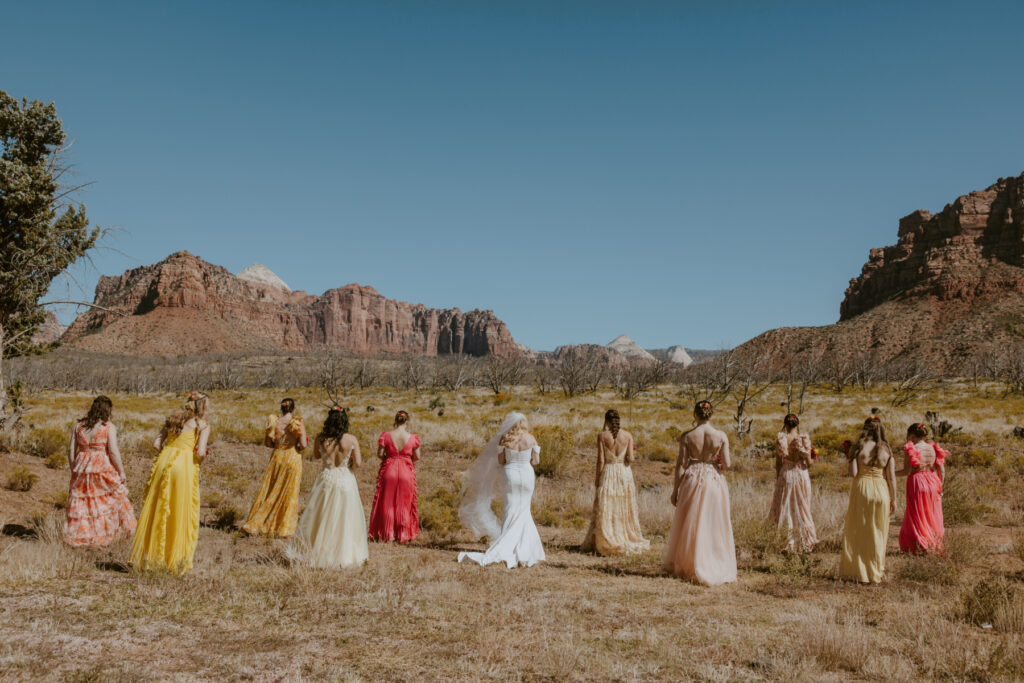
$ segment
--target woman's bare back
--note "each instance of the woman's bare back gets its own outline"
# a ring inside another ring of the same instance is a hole
[[[351,453],[353,457],[349,463],[349,466],[355,465],[358,466],[356,455],[358,450],[358,440],[351,434],[345,434],[339,439],[320,439],[318,444],[319,448],[319,454],[325,467],[337,467],[342,466]]]
[[[708,424],[703,424],[682,436],[689,462],[703,462],[718,465],[719,456],[723,454],[724,464],[728,465],[728,438],[725,433]]]
[[[884,469],[893,456],[888,445],[884,443],[879,445],[872,441],[864,442],[860,452],[856,454],[856,459],[860,467],[875,467]],[[934,451],[932,454],[934,460]]]

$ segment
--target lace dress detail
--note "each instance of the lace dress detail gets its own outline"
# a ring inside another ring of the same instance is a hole
[[[650,548],[650,542],[643,537],[639,519],[636,488],[632,470],[624,461],[629,450],[628,446],[622,453],[607,455],[596,493],[591,523],[583,545],[583,550],[594,551],[602,555],[625,555],[643,552]]]
[[[782,460],[782,466],[777,476],[772,504],[768,518],[780,527],[786,528],[788,533],[788,549],[809,553],[817,542],[815,526],[811,512],[812,490],[806,460],[811,454],[811,444],[809,436],[802,434],[789,434],[782,432],[778,435],[776,444],[777,454]]]

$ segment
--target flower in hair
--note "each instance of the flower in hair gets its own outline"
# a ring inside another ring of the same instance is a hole
[[[343,408],[337,405],[336,405],[331,408],[332,413],[333,412],[340,412],[344,409]]]
[[[188,401],[193,401],[197,399],[197,396],[195,392],[190,392],[188,396]]]
[[[870,419],[875,422],[880,422],[880,417],[878,416],[872,416]]]

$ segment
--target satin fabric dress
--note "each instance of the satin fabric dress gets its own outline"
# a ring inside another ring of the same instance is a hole
[[[625,462],[629,447],[620,453],[607,455],[596,493],[591,523],[582,547],[586,551],[594,551],[602,555],[625,555],[643,552],[650,548],[650,542],[643,537],[639,519],[636,488],[632,470]]]
[[[368,559],[367,527],[356,480],[349,466],[353,448],[339,466],[325,465],[314,484],[309,500],[298,523],[296,532],[286,551],[286,555],[294,562],[320,568],[354,567],[363,564]]]
[[[846,516],[839,572],[840,577],[865,583],[880,583],[884,577],[886,548],[889,528],[890,506],[890,495],[883,469],[876,466],[860,467],[851,487],[848,511]]]
[[[182,573],[191,570],[197,541],[200,516],[199,466],[194,455],[199,433],[195,427],[168,439],[154,463],[145,491],[143,504],[129,557],[131,564],[139,569],[162,569],[176,573]]]
[[[377,443],[385,448],[385,457],[379,469],[371,513],[368,535],[372,540],[406,542],[414,539],[420,532],[415,465],[411,455],[421,444],[419,436],[413,433],[401,451],[397,449],[389,432],[382,432]]]
[[[788,537],[787,547],[791,550],[810,552],[817,542],[816,531],[811,511],[812,493],[811,484],[805,458],[811,457],[811,445],[809,436],[802,434],[790,434],[782,431],[778,436],[776,446],[777,454],[782,460],[782,466],[777,476],[774,494],[769,516],[770,521],[787,529]]]
[[[663,568],[671,574],[710,586],[737,581],[737,568],[735,546],[731,519],[729,490],[725,478],[712,462],[690,460],[679,486],[675,515],[667,538],[663,559]]]
[[[260,487],[252,505],[246,522],[242,527],[245,532],[252,535],[263,535],[271,537],[289,538],[294,534],[297,523],[302,472],[302,458],[295,446],[279,446],[274,449],[261,481]],[[295,418],[285,427],[296,439],[300,437],[301,422],[300,418]],[[278,443],[275,424],[267,428],[269,438]]]
[[[539,445],[524,451],[517,451],[504,447],[505,463],[502,468],[502,482],[504,513],[501,531],[485,552],[459,552],[458,562],[468,559],[481,565],[503,563],[510,569],[519,565],[530,566],[545,560],[545,552],[531,512],[532,495],[535,487],[535,475],[530,456],[541,451]]]
[[[944,523],[942,505],[942,482],[935,468],[944,463],[947,452],[936,444],[932,444],[936,454],[935,466],[922,466],[920,454],[913,444],[908,443],[904,448],[908,455],[910,470],[906,486],[906,508],[899,535],[899,544],[902,552],[915,554],[926,553],[942,553],[944,544]]]
[[[75,429],[76,453],[71,469],[71,481],[66,510],[65,541],[74,546],[102,547],[132,533],[136,527],[136,521],[126,486],[110,459],[108,452],[108,438],[110,426],[108,422],[94,426],[91,437],[86,435],[87,431],[80,422]]]

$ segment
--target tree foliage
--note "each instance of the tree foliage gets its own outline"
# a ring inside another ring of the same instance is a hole
[[[4,358],[21,353],[31,346],[31,337],[45,316],[40,303],[54,279],[95,245],[100,233],[99,228],[90,228],[84,205],[76,205],[67,199],[79,188],[65,185],[62,179],[70,170],[62,164],[61,154],[65,149],[66,137],[54,104],[15,99],[0,89],[0,428],[7,417],[8,396],[5,389],[2,362]]]

